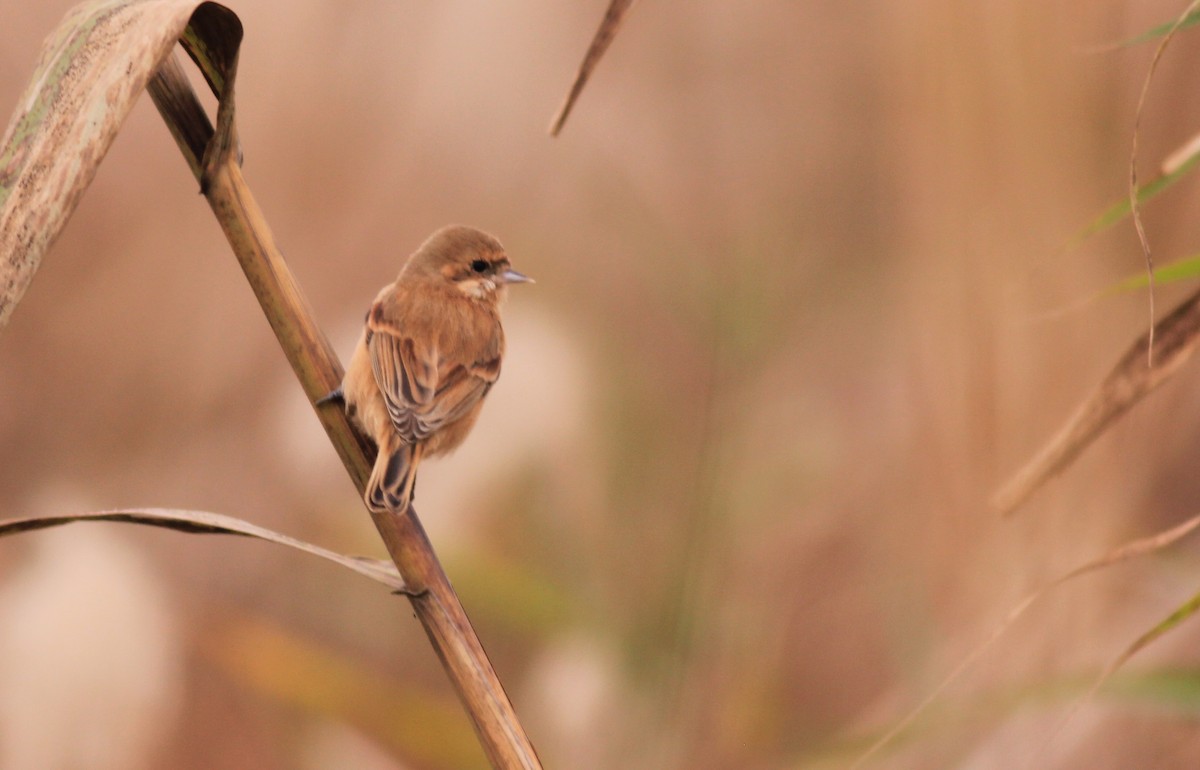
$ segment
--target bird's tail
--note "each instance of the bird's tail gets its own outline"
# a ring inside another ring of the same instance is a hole
[[[416,472],[421,456],[421,449],[419,445],[405,444],[395,440],[381,447],[369,480],[364,498],[368,508],[374,512],[385,512],[402,513],[406,511],[411,501],[415,484]]]

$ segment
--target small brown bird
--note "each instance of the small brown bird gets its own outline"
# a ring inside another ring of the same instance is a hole
[[[485,396],[498,378],[506,344],[498,311],[510,284],[533,280],[513,269],[501,244],[491,235],[470,227],[454,225],[435,232],[407,261],[395,282],[381,290],[367,315],[364,329],[340,387],[329,398],[343,397],[347,413],[378,444],[379,451],[364,498],[371,511],[404,512],[412,499],[417,467],[422,459],[451,451],[464,440],[478,417]]]

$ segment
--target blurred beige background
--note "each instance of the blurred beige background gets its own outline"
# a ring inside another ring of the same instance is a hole
[[[423,468],[417,506],[548,768],[790,768],[840,765],[924,696],[1036,585],[1124,540],[1175,523],[1198,509],[1196,367],[1187,368],[1011,521],[988,512],[986,498],[1057,426],[1148,322],[1144,292],[1079,303],[1143,266],[1128,223],[1067,251],[1069,237],[1124,191],[1136,99],[1154,47],[1096,52],[1180,13],[1171,2],[639,3],[557,141],[544,133],[607,3],[348,2],[232,3],[246,27],[238,89],[246,176],[326,330],[346,357],[369,299],[431,230],[452,221],[492,230],[537,285],[514,290],[506,314],[511,357],[471,441],[456,455]],[[483,759],[408,606],[358,577],[264,544],[107,525],[82,525],[0,543],[0,768],[481,768]],[[142,98],[0,341],[0,507],[4,515],[150,505],[226,512],[347,552],[382,555],[369,521],[294,381],[207,207],[147,97]],[[1068,585],[1015,626],[876,767],[1190,768],[1196,766],[1195,629],[1185,625],[1129,665],[1133,675],[1175,672],[1179,699],[1132,687],[1098,698],[1057,731],[1079,685],[1197,589],[1196,544]],[[1150,92],[1141,141],[1142,176],[1200,125],[1194,90],[1199,45],[1193,32],[1174,41]],[[69,2],[0,5],[0,112],[10,115],[43,40]],[[1195,182],[1184,182],[1145,212],[1159,261],[1194,253]],[[1192,287],[1166,286],[1158,291],[1160,313]]]

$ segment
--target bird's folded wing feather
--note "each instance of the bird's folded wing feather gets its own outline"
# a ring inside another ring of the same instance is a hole
[[[453,423],[471,409],[488,390],[499,374],[499,360],[464,364],[440,358],[437,350],[420,344],[411,337],[396,333],[396,329],[385,327],[373,329],[368,344],[375,376],[392,422],[404,443],[418,443],[446,425]]]

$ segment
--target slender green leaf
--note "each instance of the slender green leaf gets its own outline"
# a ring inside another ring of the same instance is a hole
[[[1191,152],[1184,157],[1178,165],[1167,164],[1169,169],[1139,187],[1137,193],[1138,204],[1143,204],[1170,187],[1195,168],[1200,161],[1200,147],[1194,147]],[[1131,203],[1127,196],[1112,204],[1074,236],[1068,245],[1073,248],[1094,235],[1123,220],[1131,214]]]
[[[1180,22],[1172,21],[1158,25],[1137,36],[1130,38],[1118,44],[1118,47],[1131,47],[1163,37],[1176,28],[1180,30],[1193,26],[1200,23],[1200,9],[1189,12]]]
[[[1167,668],[1129,674],[1124,674],[1113,678],[1104,691],[1110,696],[1121,697],[1146,703],[1181,714],[1192,716],[1200,714],[1200,668]]]
[[[1166,264],[1154,269],[1154,285],[1161,285],[1200,277],[1200,254]],[[1107,295],[1144,289],[1149,283],[1147,274],[1143,271],[1126,278],[1102,293]]]
[[[1070,723],[1078,712],[1095,698],[1096,694],[1111,680],[1116,672],[1137,653],[1161,637],[1200,610],[1200,593],[1196,593],[1165,618],[1140,636],[1112,661],[1107,665],[1084,695],[1075,702],[1053,733],[1058,735]]]
[[[1096,686],[1101,686],[1111,675],[1134,655],[1196,613],[1200,608],[1200,593],[1196,593],[1156,625],[1144,633],[1124,650],[1109,666],[1099,679]]]

